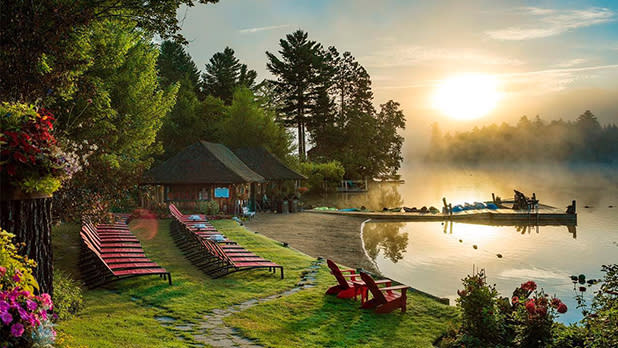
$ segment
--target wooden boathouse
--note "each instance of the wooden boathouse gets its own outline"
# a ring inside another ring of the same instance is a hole
[[[166,204],[173,203],[182,209],[196,209],[198,204],[204,201],[214,201],[218,203],[220,211],[229,214],[239,214],[242,207],[247,205],[251,195],[250,185],[265,182],[264,177],[252,170],[228,148],[221,144],[200,141],[187,147],[169,159],[145,173],[140,184],[153,186],[152,197],[142,198],[142,206],[149,207],[155,204]]]

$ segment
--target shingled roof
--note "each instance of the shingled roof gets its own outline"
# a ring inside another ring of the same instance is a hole
[[[184,149],[177,154],[160,165],[145,173],[141,184],[235,184],[240,183],[263,182],[264,178],[252,170],[231,151],[225,145],[201,141]]]
[[[241,148],[232,150],[240,160],[242,160],[249,168],[263,177],[267,180],[275,181],[278,180],[302,180],[307,178],[304,176],[289,168],[279,159],[263,147],[252,147],[248,148]]]

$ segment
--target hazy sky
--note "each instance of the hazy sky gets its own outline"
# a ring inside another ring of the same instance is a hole
[[[431,96],[440,80],[456,74],[470,72],[497,75],[504,96],[494,111],[474,123],[479,124],[516,120],[523,115],[533,116],[539,114],[546,119],[573,119],[587,109],[592,110],[603,123],[618,122],[618,1],[338,1],[220,0],[219,4],[198,6],[178,11],[183,23],[183,33],[190,42],[188,49],[201,70],[213,53],[230,46],[241,60],[257,71],[260,79],[272,77],[266,70],[266,51],[278,51],[280,39],[298,28],[308,31],[310,38],[326,46],[335,45],[340,52],[350,51],[372,76],[376,105],[391,99],[400,102],[408,119],[407,142],[409,137],[425,134],[431,122],[437,120],[444,129],[470,128],[472,123],[450,120],[431,108]]]

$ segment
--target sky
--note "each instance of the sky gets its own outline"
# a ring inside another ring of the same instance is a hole
[[[266,51],[278,52],[280,39],[299,28],[309,33],[309,37],[326,47],[334,45],[341,52],[349,50],[371,75],[376,106],[391,99],[400,103],[407,118],[406,143],[413,144],[412,138],[427,138],[431,123],[438,122],[443,130],[465,130],[477,125],[517,121],[523,114],[532,117],[539,115],[545,120],[558,119],[572,120],[589,108],[605,124],[618,122],[618,1],[380,1],[220,0],[218,4],[200,5],[180,9],[178,15],[182,22],[183,34],[189,41],[188,50],[201,71],[212,55],[228,46],[234,49],[238,58],[258,73],[258,79],[273,78],[266,68]],[[474,121],[456,121],[432,107],[431,99],[441,80],[463,73],[495,75],[502,96],[494,109],[483,117]]]

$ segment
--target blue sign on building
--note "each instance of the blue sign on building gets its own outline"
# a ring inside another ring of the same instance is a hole
[[[221,187],[217,187],[214,191],[214,197],[217,198],[229,198],[229,188]]]

